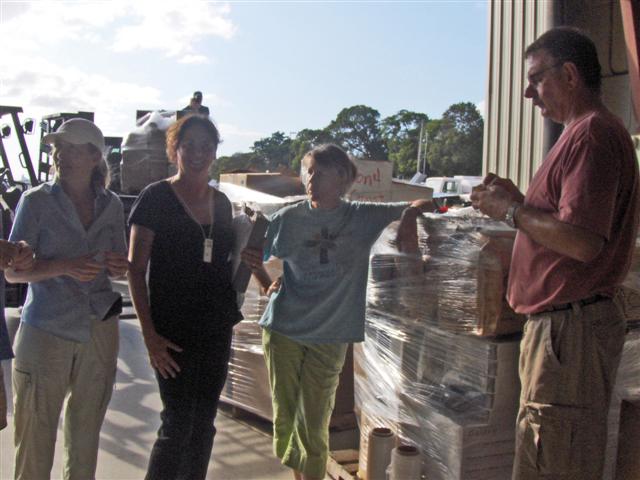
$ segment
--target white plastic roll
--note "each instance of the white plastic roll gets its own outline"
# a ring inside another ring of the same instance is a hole
[[[389,428],[378,427],[371,430],[368,439],[367,459],[366,474],[366,480],[386,480],[386,471],[391,460],[391,453],[395,443],[395,436]]]
[[[421,476],[421,458],[418,450],[416,447],[407,445],[402,445],[393,449],[391,457],[391,462],[388,468],[388,480],[420,480]]]

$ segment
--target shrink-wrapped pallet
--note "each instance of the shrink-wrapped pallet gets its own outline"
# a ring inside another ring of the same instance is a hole
[[[520,330],[524,319],[513,314],[503,301],[514,233],[498,223],[471,215],[464,217],[449,217],[429,215],[419,219],[419,255],[404,255],[396,252],[393,242],[397,225],[392,224],[380,237],[372,251],[367,299],[365,342],[356,349],[356,404],[361,416],[360,474],[367,475],[366,446],[370,429],[382,426],[392,429],[401,442],[417,446],[422,453],[423,473],[430,479],[454,480],[459,479],[510,479],[513,460],[515,433],[514,427],[519,397],[518,363]],[[514,332],[500,336],[500,332]]]

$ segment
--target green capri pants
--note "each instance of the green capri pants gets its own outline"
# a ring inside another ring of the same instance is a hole
[[[263,329],[263,348],[268,369],[272,395],[274,435],[274,451],[283,464],[307,476],[320,479],[324,478],[329,450],[329,423],[334,406],[337,387],[348,347],[348,343],[331,344],[316,344],[299,342],[267,329]]]

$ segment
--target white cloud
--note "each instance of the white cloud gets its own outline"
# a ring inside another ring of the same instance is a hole
[[[176,2],[171,1],[145,2],[132,2],[130,22],[116,30],[112,48],[119,52],[135,51],[140,49],[161,51],[170,57],[204,57],[195,50],[195,43],[205,38],[214,36],[229,39],[234,35],[236,28],[227,17],[229,10],[228,6],[207,2],[198,1]]]
[[[156,88],[118,79],[108,64],[91,70],[73,61],[80,48],[93,59],[107,57],[110,50],[120,51],[142,65],[149,60],[141,58],[153,50],[179,63],[196,65],[210,62],[205,53],[198,50],[199,42],[214,37],[230,39],[236,30],[229,17],[229,5],[202,1],[94,1],[88,2],[64,1],[12,2],[0,1],[0,43],[11,46],[0,57],[0,104],[23,106],[26,114],[33,116],[65,111],[86,110],[96,112],[96,121],[107,134],[123,134],[134,126],[134,110],[141,108],[156,108],[174,104],[161,96],[162,92]],[[224,101],[212,94],[207,94],[217,105]]]
[[[203,55],[198,55],[188,54],[178,60],[180,62],[178,63],[189,64],[204,64],[209,63],[209,61],[207,57]]]
[[[476,104],[476,107],[483,118],[484,119],[486,120],[486,101],[484,100],[482,100]]]
[[[54,64],[43,58],[31,57],[20,70],[7,68],[7,64],[15,64],[15,60],[8,56],[0,58],[0,69],[4,72],[0,89],[0,104],[15,104],[17,98],[28,116],[40,116],[54,112],[75,111],[96,111],[96,121],[107,135],[123,134],[130,124],[132,129],[136,122],[134,116],[135,109],[147,105],[151,107],[161,103],[161,95],[158,89],[133,83],[114,80],[104,75],[88,73],[73,67],[64,67]]]
[[[231,39],[237,29],[228,17],[230,10],[229,5],[202,1],[154,1],[139,1],[132,2],[118,1],[107,2],[103,1],[77,2],[56,1],[24,2],[16,4],[0,3],[0,41],[18,52],[42,51],[59,46],[67,41],[101,44],[117,52],[138,52],[142,50],[155,50],[170,58],[196,58],[200,64],[205,55],[196,49],[198,42],[211,37]]]

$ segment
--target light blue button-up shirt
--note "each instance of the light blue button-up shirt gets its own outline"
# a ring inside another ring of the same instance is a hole
[[[23,240],[32,246],[37,259],[48,260],[77,257],[93,252],[100,261],[103,251],[126,252],[124,214],[122,204],[116,195],[107,190],[100,190],[95,201],[95,219],[87,231],[83,226],[71,201],[59,184],[49,181],[24,193],[18,206],[10,237],[11,241]],[[30,325],[62,338],[79,342],[89,342],[93,318],[103,319],[120,294],[113,292],[106,268],[91,281],[82,282],[65,275],[30,283],[25,304],[22,313],[22,321]]]

